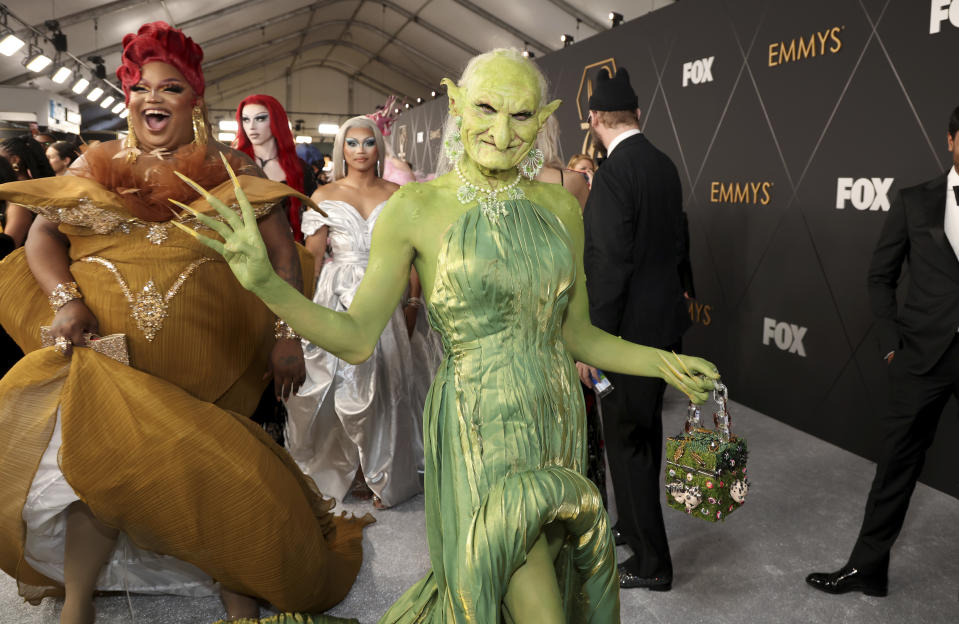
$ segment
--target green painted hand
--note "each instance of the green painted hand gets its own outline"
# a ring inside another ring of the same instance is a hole
[[[176,175],[202,195],[225,221],[225,223],[200,213],[186,205],[171,199],[172,203],[192,214],[198,221],[216,232],[223,238],[224,243],[201,234],[173,220],[173,224],[200,241],[223,256],[241,285],[254,293],[265,287],[274,279],[278,279],[271,264],[266,246],[260,233],[253,208],[242,189],[236,176],[225,157],[221,154],[221,158],[233,182],[236,198],[241,210],[240,216],[222,202],[192,180],[176,171]]]
[[[657,353],[664,364],[657,367],[665,381],[685,394],[696,404],[700,404],[708,399],[709,393],[715,386],[715,382],[720,376],[716,367],[705,359],[672,353],[672,360],[662,352]]]

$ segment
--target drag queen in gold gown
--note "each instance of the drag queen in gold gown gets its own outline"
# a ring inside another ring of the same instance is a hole
[[[157,21],[124,38],[123,62],[117,73],[128,95],[130,134],[126,142],[112,141],[92,148],[62,177],[0,185],[0,197],[28,207],[38,214],[25,247],[0,264],[0,321],[28,354],[0,382],[0,568],[17,580],[21,594],[32,603],[50,595],[66,595],[60,622],[76,624],[94,622],[92,595],[97,590],[203,595],[219,589],[230,617],[257,617],[257,599],[268,601],[281,611],[320,612],[343,600],[360,568],[362,527],[372,520],[334,517],[331,507],[285,452],[248,419],[264,387],[263,372],[270,369],[285,394],[302,382],[303,364],[298,338],[233,278],[226,262],[172,225],[172,221],[203,230],[194,217],[168,204],[168,197],[212,214],[210,205],[174,176],[174,169],[202,179],[224,203],[236,200],[220,158],[225,157],[241,174],[240,185],[249,197],[273,267],[293,288],[301,288],[301,265],[281,205],[295,190],[263,178],[247,157],[207,138],[200,48],[179,31]],[[129,366],[84,346],[87,334],[126,335]],[[57,347],[41,348],[41,326],[47,325]]]

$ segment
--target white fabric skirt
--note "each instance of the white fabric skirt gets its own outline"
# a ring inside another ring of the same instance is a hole
[[[22,514],[26,526],[25,559],[36,571],[61,583],[64,581],[64,564],[67,518],[67,508],[80,499],[66,480],[58,464],[58,454],[62,443],[59,409],[54,431],[32,483]],[[199,568],[175,558],[138,548],[121,531],[115,550],[99,576],[95,589],[102,591],[127,591],[137,593],[195,596],[208,596],[217,593],[217,584]]]

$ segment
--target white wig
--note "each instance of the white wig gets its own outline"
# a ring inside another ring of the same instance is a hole
[[[377,157],[376,173],[378,177],[382,177],[384,170],[385,159],[387,155],[385,144],[382,134],[374,121],[365,116],[357,116],[348,120],[341,125],[335,138],[333,152],[333,179],[338,180],[346,176],[347,172],[344,156],[344,145],[348,129],[355,127],[362,127],[370,129],[376,141]]]

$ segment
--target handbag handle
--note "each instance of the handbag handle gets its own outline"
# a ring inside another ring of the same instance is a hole
[[[714,414],[713,421],[723,443],[729,442],[731,435],[731,418],[727,407],[728,397],[728,390],[726,386],[720,382],[717,382],[712,392],[713,398],[719,406],[719,410]],[[687,434],[696,429],[704,429],[701,416],[701,408],[690,401],[687,412],[687,419],[684,429]]]

